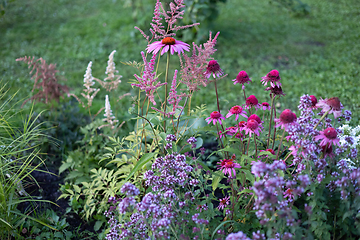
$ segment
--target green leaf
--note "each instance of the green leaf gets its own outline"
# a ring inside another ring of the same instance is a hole
[[[73,185],[74,190],[78,193],[82,192],[81,191],[80,187],[76,185]]]
[[[94,226],[94,230],[97,231],[98,231],[104,222],[102,221],[96,221],[95,225]]]
[[[158,153],[156,152],[152,152],[154,153],[147,153],[143,155],[129,174],[127,178],[126,177],[125,182],[127,181],[139,170],[149,161]]]
[[[197,139],[195,150],[196,149],[200,149],[198,148],[202,147],[203,143],[203,139],[199,137],[195,139]]]
[[[213,232],[211,239],[213,239],[216,233],[221,227],[227,223],[233,222],[236,223],[236,222],[232,220],[229,220],[222,222]]]
[[[222,178],[222,176],[217,174],[213,174],[216,176],[213,177],[212,184],[213,191],[215,191],[217,189],[218,185]]]

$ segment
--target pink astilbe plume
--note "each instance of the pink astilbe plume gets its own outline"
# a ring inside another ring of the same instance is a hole
[[[136,27],[134,28],[140,31],[140,32],[145,38],[149,43],[154,39],[162,39],[166,37],[176,36],[175,32],[179,30],[189,28],[200,24],[198,23],[194,23],[189,25],[181,26],[176,25],[177,19],[182,19],[185,11],[180,9],[185,8],[184,0],[175,0],[169,4],[170,10],[166,12],[160,0],[157,0],[154,11],[154,15],[152,21],[150,31],[153,35],[152,39],[143,32],[140,28]],[[165,27],[162,22],[163,18],[167,24],[167,28],[165,31]]]
[[[186,93],[182,93],[179,95],[178,95],[176,90],[177,86],[177,70],[175,70],[169,95],[167,99],[169,104],[171,104],[173,107],[171,112],[165,114],[167,116],[174,115],[176,111],[176,109],[183,109],[183,107],[181,106],[179,106],[179,104],[183,97],[187,96],[187,94]],[[164,114],[161,110],[155,109],[157,108],[152,107],[152,109],[159,112]]]
[[[220,32],[217,33],[213,39],[210,31],[208,41],[202,45],[196,45],[193,41],[193,49],[192,54],[190,57],[184,54],[181,56],[185,59],[180,58],[181,70],[181,78],[180,82],[184,83],[187,87],[190,92],[199,90],[198,86],[202,85],[202,86],[206,87],[208,83],[208,79],[205,74],[208,64],[208,60],[214,58],[210,57],[217,51],[214,47],[216,43],[216,40]]]
[[[182,99],[184,97],[188,94],[184,93],[180,93],[182,94],[178,95],[176,90],[177,84],[177,70],[175,70],[175,71],[171,87],[168,99],[168,103],[174,106],[173,107],[172,111],[175,113],[175,110],[178,109],[183,109],[183,107],[178,105],[180,104],[179,103]]]
[[[167,83],[162,83],[158,82],[158,78],[156,76],[156,72],[153,72],[155,63],[156,55],[153,55],[150,61],[151,62],[147,62],[144,52],[141,52],[142,57],[144,62],[144,71],[142,76],[140,77],[135,74],[135,78],[137,79],[139,83],[137,84],[132,84],[130,85],[138,87],[142,90],[146,92],[146,95],[153,104],[153,105],[157,105],[156,104],[154,97],[155,90],[162,86],[166,84]]]

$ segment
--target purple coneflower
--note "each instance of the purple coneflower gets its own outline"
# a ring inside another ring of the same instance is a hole
[[[273,87],[268,87],[264,90],[266,91],[270,91],[272,95],[273,93],[274,95],[275,96],[284,96],[287,94],[284,94],[281,87],[275,86]]]
[[[185,51],[189,51],[190,47],[190,45],[181,41],[175,39],[171,37],[165,37],[162,41],[158,41],[154,42],[149,45],[148,45],[147,49],[146,49],[148,53],[151,53],[151,51],[154,55],[158,53],[163,46],[163,48],[161,52],[161,56],[162,55],[170,50],[170,52],[173,56],[174,52],[183,53],[185,49]]]
[[[244,129],[245,130],[245,134],[249,134],[251,138],[251,136],[252,132],[253,133],[259,136],[260,135],[259,130],[261,131],[261,124],[259,124],[255,119],[252,119],[248,120],[246,125]]]
[[[280,79],[282,78],[280,78],[278,70],[274,69],[275,70],[271,70],[266,76],[262,77],[262,78],[261,82],[266,86],[269,81],[272,88],[276,86],[280,87],[281,86]]]
[[[329,127],[324,130],[325,131],[320,131],[320,134],[314,137],[315,141],[322,140],[320,143],[320,146],[326,146],[329,142],[330,146],[332,144],[336,145],[340,145],[339,142],[340,141],[338,137],[337,139],[337,133],[336,129],[332,128],[333,127]]]
[[[217,111],[213,111],[210,115],[211,116],[207,118],[204,120],[208,122],[209,125],[210,121],[211,123],[212,121],[215,126],[216,122],[220,122],[218,123],[222,124],[221,119],[225,120],[225,119],[222,115],[222,114]]]
[[[223,210],[226,206],[230,204],[230,196],[226,196],[228,197],[224,197],[224,198],[219,200],[219,204],[218,208],[219,210]]]
[[[333,98],[325,99],[326,100],[321,99],[316,105],[316,107],[322,108],[324,112],[325,112],[329,111],[329,114],[333,113],[335,118],[341,116],[341,105],[340,101],[338,97],[331,97]]]
[[[240,115],[246,118],[248,117],[245,115],[246,113],[241,106],[235,105],[237,106],[232,107],[229,111],[229,112],[226,116],[226,118],[228,118],[233,115],[236,115],[236,119],[235,119],[237,122],[239,115]]]
[[[242,84],[242,88],[244,89],[245,88],[244,84],[247,83],[248,85],[250,81],[251,83],[251,80],[246,72],[247,71],[240,71],[236,78],[236,79],[231,80],[234,81],[234,85],[238,83],[238,84]]]
[[[294,200],[295,196],[294,198],[294,192],[293,194],[294,190],[290,188],[288,188],[284,193],[284,198],[288,198],[290,201]]]
[[[235,168],[241,168],[241,166],[237,163],[233,162],[235,161],[235,155],[233,155],[231,159],[224,159],[219,163],[217,163],[221,165],[217,168],[220,170],[226,175],[227,174],[230,176],[228,177],[234,178],[236,177],[236,173]]]
[[[250,109],[251,107],[255,107],[255,109],[260,109],[261,107],[261,106],[258,102],[258,100],[255,95],[250,95],[246,100],[245,107],[246,109]]]
[[[205,73],[203,74],[207,77],[205,78],[210,78],[211,74],[215,79],[215,77],[219,77],[224,74],[220,66],[216,60],[210,60],[207,67]]]
[[[270,103],[264,102],[262,104],[262,109],[265,110],[271,110],[271,106],[268,104]]]
[[[296,120],[296,115],[289,109],[285,109],[280,115],[279,119],[274,119],[274,120],[277,124],[275,126],[276,128],[281,126],[281,129],[283,129],[287,130],[288,126],[294,124]]]

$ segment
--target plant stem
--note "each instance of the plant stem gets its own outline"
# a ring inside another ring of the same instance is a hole
[[[256,150],[255,153],[255,159],[257,159],[257,149],[256,138],[256,134],[254,134],[255,150]]]
[[[325,113],[320,119],[317,124],[313,127],[313,130],[317,129],[316,128],[319,124],[327,115],[331,110],[331,108],[326,112]]]
[[[214,81],[215,85],[215,87],[217,102],[218,111],[220,114],[220,110],[219,101],[218,94],[216,82],[216,78]]]
[[[278,159],[280,151],[281,146],[285,133],[285,127],[282,135],[282,137],[279,144],[278,151],[276,159]]]
[[[267,144],[267,148],[269,148],[269,144],[271,132],[271,126],[273,113],[274,107],[274,97],[275,96],[271,95],[271,110],[270,110],[271,112],[269,124],[269,130]]]
[[[166,134],[166,115],[167,99],[167,93],[168,87],[167,89],[168,75],[169,70],[170,56],[170,51],[168,51],[167,58],[167,62],[165,76],[165,93],[164,110],[164,131]]]

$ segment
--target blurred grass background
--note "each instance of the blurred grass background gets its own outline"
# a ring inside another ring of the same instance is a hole
[[[297,16],[283,7],[265,0],[228,0],[225,4],[218,4],[220,15],[211,25],[213,33],[221,32],[216,45],[217,51],[214,55],[225,73],[230,74],[218,84],[222,108],[227,109],[236,104],[243,104],[241,85],[234,86],[232,81],[240,70],[246,70],[254,82],[246,87],[247,95],[255,94],[261,102],[270,100],[260,81],[271,69],[278,69],[282,78],[283,90],[286,96],[281,98],[281,109],[290,108],[295,111],[301,94],[315,95],[319,98],[339,97],[346,109],[350,109],[353,113],[352,125],[359,125],[359,89],[358,84],[360,65],[360,0],[304,0],[310,7],[311,13],[306,16]],[[43,57],[48,63],[56,63],[61,75],[68,80],[66,84],[71,88],[71,92],[79,95],[83,88],[83,76],[89,61],[93,61],[93,76],[101,79],[105,77],[106,62],[111,51],[116,50],[115,59],[116,66],[123,78],[119,89],[111,95],[121,95],[129,91],[136,95],[128,83],[134,77],[135,69],[121,64],[120,62],[141,60],[140,51],[144,51],[147,43],[134,26],[147,30],[151,21],[155,0],[132,1],[126,0],[52,0],[17,0],[7,4],[6,13],[0,20],[0,79],[8,83],[12,93],[19,89],[18,98],[25,98],[30,96],[33,84],[25,63],[15,62],[16,58],[27,56]],[[195,94],[193,99],[194,105],[207,104],[209,112],[215,109],[215,93],[211,85]],[[121,122],[121,113],[126,111],[130,105],[128,101],[114,106]],[[94,104],[97,109],[103,106],[105,90],[97,96]],[[172,72],[178,65],[178,58],[172,57]],[[201,44],[207,40],[207,35],[198,37]]]

